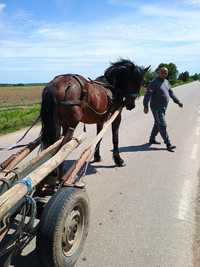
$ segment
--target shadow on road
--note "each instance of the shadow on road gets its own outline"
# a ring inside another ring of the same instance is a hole
[[[28,254],[24,256],[20,255],[15,256],[11,262],[11,266],[16,267],[41,267],[36,250],[33,251]]]
[[[133,146],[120,147],[119,150],[120,153],[132,152],[136,152],[141,151],[141,152],[150,151],[166,151],[166,148],[151,146],[149,146],[149,143],[146,143],[144,144]],[[90,162],[90,163],[87,168],[86,175],[90,175],[95,174],[98,172],[98,169],[108,169],[115,168],[116,166],[115,164],[111,165],[99,165],[94,163],[96,162]],[[112,150],[111,151],[112,153]]]
[[[158,151],[165,150],[166,152],[166,148],[162,148],[149,146],[149,143],[145,143],[145,144],[133,146],[120,147],[119,150],[119,152],[125,153],[126,152],[135,152],[142,151],[140,152],[149,151]]]
[[[0,266],[3,267],[42,267],[40,264],[36,250],[34,250],[29,253],[30,254],[24,255],[16,255],[11,258],[11,254],[8,255],[0,259]]]
[[[116,167],[116,165],[112,164],[114,165],[93,165],[92,161],[91,164],[90,163],[87,169],[86,175],[90,175],[95,174],[98,172],[98,169],[111,169]]]

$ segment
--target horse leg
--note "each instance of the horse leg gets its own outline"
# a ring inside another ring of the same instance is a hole
[[[59,149],[68,142],[72,139],[75,129],[76,128],[78,124],[81,119],[82,115],[82,110],[79,108],[81,107],[72,107],[71,110],[69,117],[68,115],[68,120],[62,122],[63,136],[64,136],[62,141],[59,147]],[[64,165],[63,163],[59,166],[58,171],[58,177],[61,179],[64,174]]]
[[[64,127],[63,128],[63,137],[64,135],[62,142],[61,141],[61,146],[62,146],[64,145],[72,139],[75,129],[78,123],[77,121],[77,124],[69,127],[70,126]]]
[[[121,112],[117,117],[112,124],[112,130],[113,146],[113,157],[114,161],[117,166],[121,167],[125,166],[124,160],[120,157],[118,146],[119,140],[119,128],[121,121]]]
[[[76,125],[74,124],[73,123],[73,127],[69,127],[68,125],[63,126],[63,136],[64,136],[60,146],[60,148],[72,139],[74,132],[75,129],[78,123],[77,121]],[[64,174],[64,161],[63,164],[62,162],[60,166],[59,164],[58,171],[58,176],[60,180]]]
[[[100,145],[102,138],[97,144],[95,148],[94,158],[93,162],[99,162],[101,161],[100,150]],[[103,123],[98,123],[97,126],[97,134],[101,131],[103,127]]]

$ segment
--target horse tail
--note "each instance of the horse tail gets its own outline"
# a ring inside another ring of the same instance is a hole
[[[18,140],[17,139],[17,143],[21,142],[32,128],[39,122],[41,118],[40,119],[40,115],[39,115],[32,124],[27,130],[22,137]],[[12,149],[16,148],[19,146],[15,146],[13,147],[12,148]],[[11,150],[10,148],[9,150]]]
[[[41,135],[41,144],[43,149],[47,148],[48,147],[58,140],[60,136],[61,128],[56,117],[56,100],[54,94],[54,86],[50,85],[45,88],[42,94],[42,99],[40,115],[42,124]]]

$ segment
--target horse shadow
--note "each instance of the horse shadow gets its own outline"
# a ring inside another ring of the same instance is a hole
[[[135,152],[155,151],[166,151],[166,148],[151,146],[150,147],[149,143],[145,143],[140,145],[128,146],[120,147],[119,150],[120,153]],[[80,175],[84,173],[86,175],[92,175],[98,173],[98,169],[112,169],[118,167],[114,164],[110,165],[103,165],[92,161],[88,164],[86,163],[85,165],[78,174],[79,177]],[[75,161],[76,160],[66,160],[64,163],[64,167],[65,171],[71,167]],[[113,150],[110,151],[113,152]]]
[[[90,164],[88,166],[87,170],[86,175],[90,175],[98,173],[98,169],[112,169],[117,167],[115,164],[111,165],[96,165],[96,164],[94,165],[95,162],[90,162]]]
[[[116,167],[116,165],[115,164],[111,165],[103,165],[98,163],[98,165],[96,162],[92,161],[88,163],[86,162],[85,164],[78,173],[77,176],[79,176],[79,177],[83,175],[83,176],[86,175],[90,175],[98,173],[98,169],[111,169]],[[64,172],[68,172],[67,171],[73,164],[76,160],[66,160],[64,163]]]
[[[158,147],[153,147],[148,144],[150,143],[145,143],[140,145],[128,146],[120,147],[119,150],[120,153],[133,152],[138,152],[153,151],[161,151],[165,150],[166,152],[166,148]]]

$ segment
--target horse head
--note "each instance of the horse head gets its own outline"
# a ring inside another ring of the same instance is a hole
[[[127,110],[131,110],[136,107],[135,106],[135,101],[138,96],[139,96],[141,87],[143,83],[143,80],[145,72],[150,68],[150,66],[146,68],[135,65],[132,61],[125,59],[121,59],[118,61],[113,63],[112,62],[110,67],[105,71],[104,75],[110,84],[112,84],[113,88],[113,93],[115,100],[121,103],[123,103]]]

